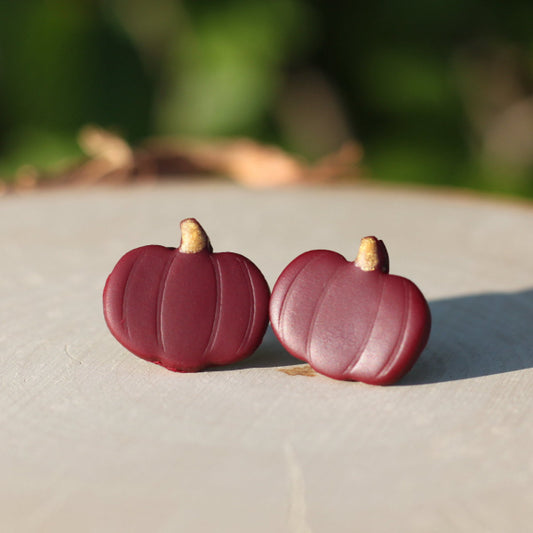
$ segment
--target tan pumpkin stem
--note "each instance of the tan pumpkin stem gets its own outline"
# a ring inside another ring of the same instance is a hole
[[[382,269],[379,243],[378,238],[371,236],[362,239],[357,257],[355,261],[355,265],[364,271],[372,271]]]
[[[179,249],[180,252],[190,254],[199,252],[205,249],[209,244],[209,240],[204,230],[195,218],[189,218],[182,221],[180,225],[181,233],[181,241]]]

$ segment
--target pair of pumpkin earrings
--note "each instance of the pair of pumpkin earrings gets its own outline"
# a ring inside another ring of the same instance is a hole
[[[181,221],[181,243],[178,249],[154,245],[140,247],[124,254],[108,277],[103,293],[104,315],[110,331],[120,343],[137,356],[175,371],[194,372],[209,366],[234,363],[252,354],[262,341],[270,318],[273,330],[283,346],[294,356],[309,363],[315,370],[332,378],[384,385],[394,383],[409,371],[427,343],[431,324],[429,307],[420,290],[408,279],[389,274],[388,254],[382,241],[370,236],[363,239],[355,262],[350,262],[338,253],[325,250],[309,251],[294,259],[279,276],[271,295],[267,282],[258,268],[246,257],[232,252],[214,253],[204,230],[194,218]]]

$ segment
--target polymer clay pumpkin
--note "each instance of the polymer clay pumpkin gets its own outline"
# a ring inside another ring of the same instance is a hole
[[[268,322],[269,287],[259,269],[246,257],[232,252],[214,253],[204,230],[194,218],[181,221],[181,243],[178,249],[154,245],[140,247],[125,254],[119,261],[107,279],[103,294],[104,316],[110,331],[123,346],[136,355],[174,371],[189,372],[197,371],[211,365],[225,365],[242,359],[253,353],[263,338]]]
[[[335,379],[352,380],[381,385],[392,384],[405,375],[416,361],[428,341],[431,323],[429,307],[423,295],[413,282],[405,278],[389,274],[388,254],[383,243],[374,237],[365,237],[362,242],[355,262],[348,261],[341,255],[332,251],[317,250],[304,253],[291,262],[281,274],[273,289],[270,304],[270,318],[273,330],[282,344],[292,355],[307,362],[317,371]]]

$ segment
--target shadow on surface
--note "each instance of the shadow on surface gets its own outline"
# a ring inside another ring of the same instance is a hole
[[[285,350],[276,337],[269,324],[267,331],[261,344],[254,354],[248,358],[231,365],[209,368],[209,371],[215,371],[234,370],[250,368],[258,368],[283,367],[304,364],[304,362],[292,356]]]
[[[533,289],[515,293],[499,293],[468,296],[430,302],[432,317],[432,329],[429,343],[418,361],[408,375],[401,381],[399,385],[415,385],[451,381],[499,374],[533,367]]]

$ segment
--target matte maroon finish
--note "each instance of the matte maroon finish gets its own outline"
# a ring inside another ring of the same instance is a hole
[[[209,247],[197,253],[183,253],[178,249],[152,245],[132,250],[122,257],[108,278],[103,293],[104,314],[109,329],[119,342],[137,356],[175,371],[190,372],[199,370],[211,365],[222,365],[235,362],[253,353],[263,338],[268,322],[268,305],[270,292],[267,283],[258,268],[247,258],[235,253],[212,253]]]
[[[307,362],[317,371],[335,379],[353,380],[382,385],[394,383],[410,370],[425,346],[429,336],[431,321],[429,307],[420,290],[408,279],[388,274],[388,260],[384,246],[380,243],[383,258],[382,269],[364,271],[338,253],[324,250],[311,251],[303,254],[290,263],[282,273],[273,288],[270,304],[270,318],[273,330],[284,347],[293,355]]]

